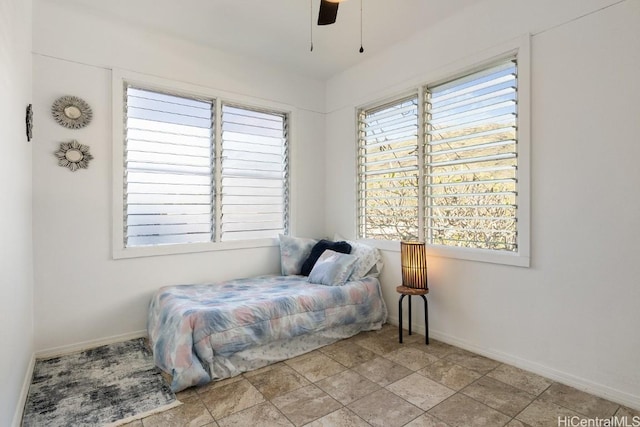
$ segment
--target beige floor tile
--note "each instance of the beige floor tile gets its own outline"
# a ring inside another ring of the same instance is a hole
[[[516,419],[512,419],[505,427],[529,427],[529,426],[522,422]],[[556,427],[558,426],[553,426]]]
[[[245,372],[241,375],[246,378],[250,378],[250,377],[262,374],[271,370],[279,368],[283,366],[286,366],[284,362],[276,362],[278,363],[271,364],[258,369],[246,372]],[[306,353],[299,357],[303,357],[309,354],[310,353]]]
[[[143,424],[142,420],[135,420],[126,424],[121,425],[120,427],[144,427]]]
[[[270,400],[278,396],[308,385],[311,383],[300,374],[288,366],[283,364],[273,369],[268,370],[256,375],[248,376],[247,380],[257,388],[263,395],[266,399]]]
[[[184,401],[182,405],[160,413],[152,415],[142,420],[144,427],[164,427],[172,426],[201,427],[212,423],[214,419],[199,398],[191,398]]]
[[[444,358],[457,364],[480,373],[484,375],[497,367],[501,364],[496,361],[462,349],[457,349]]]
[[[383,356],[391,352],[400,348],[405,345],[398,342],[397,337],[393,337],[389,335],[385,334],[378,334],[380,335],[372,336],[368,337],[357,342],[359,345],[379,355]]]
[[[368,427],[370,425],[350,410],[346,408],[342,408],[317,420],[305,425],[305,427]]]
[[[351,370],[348,370],[322,380],[315,384],[342,404],[346,405],[367,395],[379,389],[380,386],[355,372]]]
[[[342,341],[340,342],[321,349],[323,353],[339,363],[349,368],[373,359],[378,356],[377,354],[355,343],[351,342],[346,343]]]
[[[313,350],[313,351],[305,353],[299,356],[289,359],[283,361],[282,363],[287,364],[291,362],[295,362],[300,361],[313,356],[315,355],[322,354],[322,352],[318,350]]]
[[[255,427],[259,426],[270,427],[293,427],[293,425],[275,406],[268,402],[264,402],[219,420],[218,423],[220,427]]]
[[[346,367],[338,363],[324,354],[316,351],[285,362],[289,366],[305,377],[312,383],[336,374],[345,370]]]
[[[569,420],[572,417],[585,418],[577,413],[568,409],[547,401],[536,400],[515,417],[515,418],[529,426],[534,427],[558,427],[560,418]]]
[[[514,417],[534,400],[535,396],[518,389],[495,379],[485,376],[462,390],[462,393],[480,402],[509,416]]]
[[[492,427],[503,426],[510,421],[511,417],[501,413],[468,397],[458,393],[430,410],[429,413],[444,421],[453,427]]]
[[[640,412],[639,410],[635,410],[624,406],[621,406],[618,410],[615,415],[618,417],[627,417],[630,421],[633,417],[637,417],[640,421]]]
[[[407,325],[405,324],[402,332],[403,336],[403,344],[417,343],[421,343],[422,345],[426,345],[425,341],[426,339],[424,335],[420,334],[413,330],[410,336],[408,332]],[[391,328],[387,328],[382,332],[385,336],[389,337],[399,343],[399,330],[397,326],[392,326]]]
[[[540,399],[560,405],[592,418],[608,418],[615,414],[619,408],[618,404],[609,401],[562,384],[555,383],[540,395]]]
[[[454,394],[454,391],[436,382],[416,373],[415,373],[387,386],[386,389],[392,392],[416,406],[426,411],[433,407]]]
[[[353,370],[379,385],[383,387],[411,374],[412,371],[400,365],[396,364],[385,358],[381,357],[377,357],[377,358],[354,367]]]
[[[243,380],[243,376],[239,375],[238,376],[210,382],[210,383],[197,387],[193,387],[193,391],[194,389],[198,395],[204,394],[210,390],[226,386],[226,385],[237,382]]]
[[[379,333],[384,334],[392,334],[397,333],[398,327],[397,325],[393,325],[389,323],[385,323],[380,330],[376,331]]]
[[[502,382],[513,386],[528,393],[538,396],[551,385],[552,381],[527,371],[515,367],[510,365],[502,364],[486,375]]]
[[[392,333],[397,332],[397,326],[392,325],[386,322],[381,329],[370,331],[362,332],[353,338],[359,340],[373,336],[379,336],[384,335],[388,336],[394,334]]]
[[[260,392],[247,380],[243,378],[242,379],[220,387],[211,389],[203,393],[200,393],[200,397],[215,419],[217,420],[258,404],[264,402],[264,398]]]
[[[439,360],[438,358],[416,348],[407,346],[396,350],[384,356],[395,363],[402,365],[413,371],[416,371],[423,368],[428,365]]]
[[[178,400],[182,402],[183,401],[198,396],[197,391],[197,387],[191,387],[182,391],[175,393]]]
[[[340,408],[342,405],[315,385],[310,385],[273,399],[272,402],[285,416],[297,426],[303,425],[309,422],[322,417]]]
[[[402,399],[388,390],[382,389],[350,404],[348,408],[370,424],[379,427],[397,427],[402,426],[422,414],[422,410]]]
[[[419,417],[404,426],[405,427],[450,427],[449,425],[433,416],[427,413],[425,413]]]
[[[460,390],[473,382],[482,376],[480,373],[463,367],[445,359],[438,359],[438,360],[422,369],[417,372],[454,390]]]
[[[456,347],[450,345],[434,339],[430,339],[430,344],[425,346],[424,342],[420,343],[411,343],[410,346],[427,353],[440,358],[444,357],[456,350]]]

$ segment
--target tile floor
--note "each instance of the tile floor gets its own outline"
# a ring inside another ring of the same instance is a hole
[[[205,426],[212,427],[307,426],[311,427],[372,426],[445,427],[500,426],[517,427],[558,426],[558,416],[576,416],[580,419],[620,417],[640,417],[639,412],[516,368],[434,340],[426,347],[422,335],[405,336],[404,344],[399,344],[397,327],[386,325],[379,331],[363,333],[304,355],[229,379],[177,393],[181,406],[126,425],[130,427]]]

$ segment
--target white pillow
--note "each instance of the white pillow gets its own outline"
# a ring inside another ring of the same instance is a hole
[[[372,246],[362,243],[345,239],[338,234],[335,234],[334,239],[336,241],[346,241],[351,245],[352,249],[350,254],[354,255],[358,258],[352,274],[349,280],[359,280],[365,277],[378,277],[383,267],[382,255],[378,249]]]
[[[315,264],[308,277],[309,283],[320,284],[330,286],[339,286],[344,285],[352,274],[355,265],[357,261],[356,256],[347,254],[339,253],[332,250],[325,250]]]
[[[300,275],[302,265],[309,255],[313,247],[318,241],[314,239],[302,238],[287,236],[280,234],[279,237],[281,257],[281,273],[283,276],[292,275]]]

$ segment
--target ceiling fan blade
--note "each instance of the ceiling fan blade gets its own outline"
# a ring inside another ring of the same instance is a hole
[[[339,3],[330,2],[326,0],[321,0],[319,11],[318,20],[317,25],[327,25],[332,24],[336,22],[337,14]]]

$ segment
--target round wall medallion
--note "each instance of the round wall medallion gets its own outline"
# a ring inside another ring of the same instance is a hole
[[[82,99],[74,96],[64,96],[57,99],[53,104],[51,110],[54,119],[61,125],[68,128],[75,129],[83,128],[89,124],[92,118],[92,111],[89,105]]]
[[[75,140],[68,143],[61,143],[59,150],[54,153],[58,160],[58,165],[62,167],[66,167],[74,172],[81,168],[84,169],[88,168],[88,162],[94,158],[89,151],[89,147],[79,143]]]

